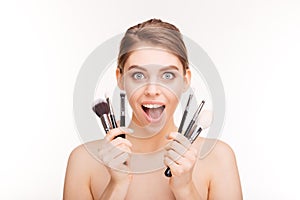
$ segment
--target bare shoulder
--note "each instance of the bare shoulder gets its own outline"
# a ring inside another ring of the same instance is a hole
[[[236,158],[234,152],[231,147],[227,144],[221,141],[217,141],[214,149],[212,150],[211,155],[214,161],[214,170],[212,173],[211,188],[211,192],[210,197],[213,199],[227,199],[238,200],[243,199],[241,185],[240,180]]]
[[[202,138],[200,141],[202,152],[200,151],[199,173],[204,171],[208,175],[209,189],[208,199],[227,199],[238,200],[242,199],[242,194],[240,181],[236,159],[233,149],[229,145],[224,142],[219,140],[207,139]]]
[[[212,149],[208,156],[212,158],[212,159],[220,165],[220,164],[222,165],[235,164],[236,161],[234,152],[232,148],[226,143],[220,140],[216,140],[215,143],[215,144]]]
[[[97,162],[97,153],[99,145],[98,144],[102,141],[100,140],[96,140],[98,141],[94,141],[90,142],[80,145],[73,150],[70,154],[68,162],[68,164],[76,164],[77,167],[87,167],[88,162],[89,163],[91,164]]]
[[[98,144],[101,141],[94,141],[84,144],[80,145],[73,150],[70,154],[68,161],[66,173],[65,177],[64,192],[64,199],[92,199],[93,197],[91,189],[91,180],[95,171],[102,172],[104,175],[106,171],[104,166],[96,159],[97,154]]]
[[[205,166],[209,169],[209,173],[212,181],[221,177],[224,178],[224,175],[220,176],[220,174],[226,173],[227,175],[229,171],[232,171],[237,172],[237,165],[235,155],[233,149],[226,143],[220,140],[212,139],[206,139],[202,138],[200,142],[201,146],[200,155],[200,159]]]

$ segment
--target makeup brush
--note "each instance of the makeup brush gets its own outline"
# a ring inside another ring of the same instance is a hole
[[[97,99],[99,100],[96,100],[92,108],[93,110],[96,114],[101,120],[103,127],[106,133],[112,128],[111,125],[110,120],[108,115],[109,113],[109,108],[108,104],[105,100],[101,99]]]
[[[190,102],[193,97],[193,96],[192,92],[189,96],[185,109],[184,113],[182,117],[180,125],[178,129],[178,132],[181,133],[188,113]],[[169,167],[167,167],[166,171],[165,169],[165,174],[167,177],[171,177],[172,176],[171,171]]]
[[[180,125],[178,129],[178,132],[181,133],[186,119],[188,113],[190,102],[193,97],[193,94],[190,94],[186,105],[184,113],[182,117]]]
[[[125,92],[121,91],[120,94],[120,125],[121,127],[125,127]]]
[[[112,128],[117,128],[118,126],[116,122],[115,116],[113,110],[112,104],[107,93],[105,95],[107,103],[108,103],[109,109],[109,118],[112,125]],[[119,137],[125,138],[125,134],[121,134],[119,135],[118,135],[114,138]]]
[[[194,114],[194,115],[185,132],[184,135],[185,136],[189,135],[191,130],[193,127],[198,118],[201,111],[205,103],[204,99],[200,104],[195,113]]]
[[[192,144],[195,141],[202,131],[210,126],[212,122],[213,116],[211,111],[205,110],[200,114],[199,121],[196,128],[195,129],[191,135],[191,136],[188,137],[189,140]]]
[[[194,130],[195,129],[194,125],[197,120],[202,109],[205,103],[204,99],[200,104],[195,113],[184,134],[185,137],[190,134],[190,132]],[[165,176],[169,177],[173,176],[172,175],[170,168],[168,167],[165,171]]]
[[[198,120],[196,124],[196,127],[194,127],[194,130],[191,135],[188,139],[191,143],[191,144],[195,141],[202,131],[203,130],[207,128],[211,125],[212,119],[212,112],[210,111],[204,110],[200,115]],[[169,166],[165,172],[165,176],[170,177],[172,176],[172,174],[170,169]]]
[[[112,126],[112,128],[116,128],[118,127],[116,122],[113,110],[112,105],[109,98],[108,94],[106,93],[105,95],[107,103],[108,103],[109,109],[109,116]]]

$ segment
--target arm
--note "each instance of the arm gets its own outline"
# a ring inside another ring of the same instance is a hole
[[[129,169],[127,160],[128,160],[132,145],[128,140],[118,137],[114,138],[121,133],[127,133],[125,132],[121,132],[120,129],[113,129],[108,132],[104,144],[101,149],[98,153],[105,165],[110,175],[110,179],[108,185],[103,193],[100,198],[100,200],[105,200],[110,199],[119,200],[125,199],[132,177],[132,175],[128,173]],[[118,171],[120,170],[124,170],[126,172]],[[123,131],[125,130],[123,127]]]
[[[96,159],[87,151],[85,146],[88,146],[89,150],[93,152],[95,155],[100,154],[99,156],[103,158],[110,157],[111,153],[106,152],[112,150],[111,147],[116,146],[123,146],[122,149],[128,149],[128,142],[124,139],[119,138],[109,142],[97,141],[85,144],[78,147],[73,150],[69,158],[65,179],[64,192],[63,196],[64,200],[98,199],[116,199],[116,197],[124,199],[127,191],[131,176],[125,173],[121,173],[103,165],[100,161]],[[124,158],[126,161],[128,155],[127,153],[123,153],[112,159],[104,159],[115,168],[119,168],[120,162],[123,166]],[[117,135],[126,132],[121,132],[117,130],[111,130],[107,136],[113,138]],[[119,154],[120,150],[116,151],[110,151]],[[91,181],[96,184],[91,185]],[[99,144],[101,148],[99,151]],[[107,145],[102,146],[103,144]]]
[[[72,152],[69,157],[66,173],[65,178],[64,188],[63,199],[66,200],[81,200],[79,199],[91,200],[94,198],[93,197],[90,190],[90,176],[88,171],[86,168],[90,159],[88,154],[82,145],[74,149]]]
[[[127,190],[129,185],[129,181],[119,181],[117,182],[110,178],[110,177],[105,166],[104,166],[97,161],[89,154],[83,145],[81,145],[73,150],[69,158],[66,172],[64,188],[63,199],[66,200],[81,200],[106,199],[124,199],[127,193]],[[92,195],[91,186],[91,178],[92,174],[102,179],[97,187],[99,187],[97,194]],[[113,173],[119,173],[117,172],[110,172]],[[99,199],[99,193],[101,196]],[[93,196],[96,195],[97,197]]]
[[[210,163],[211,171],[211,178],[209,190],[209,199],[216,199],[225,200],[229,199],[234,200],[243,200],[241,186],[237,165],[234,153],[232,149],[226,144],[220,141],[219,140],[211,153],[208,157],[208,159],[212,159]]]
[[[197,149],[191,146],[190,142],[186,137],[181,134],[175,133],[171,133],[167,136],[174,141],[166,148],[165,164],[170,167],[172,173],[172,177],[170,177],[169,184],[172,191],[176,199],[177,200],[184,200],[188,199],[193,200],[202,200],[207,199],[199,194],[195,186],[193,179],[193,172],[194,166],[196,162],[197,156]]]

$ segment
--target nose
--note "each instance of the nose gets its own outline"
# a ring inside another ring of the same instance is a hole
[[[148,83],[146,87],[144,93],[146,96],[157,96],[161,94],[161,92],[158,85],[153,83]]]

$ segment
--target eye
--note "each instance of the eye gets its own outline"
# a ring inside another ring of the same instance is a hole
[[[163,79],[170,80],[174,79],[175,77],[174,73],[169,72],[165,72],[162,77]]]
[[[145,78],[144,74],[140,72],[137,72],[133,74],[132,77],[137,80],[140,80]]]

